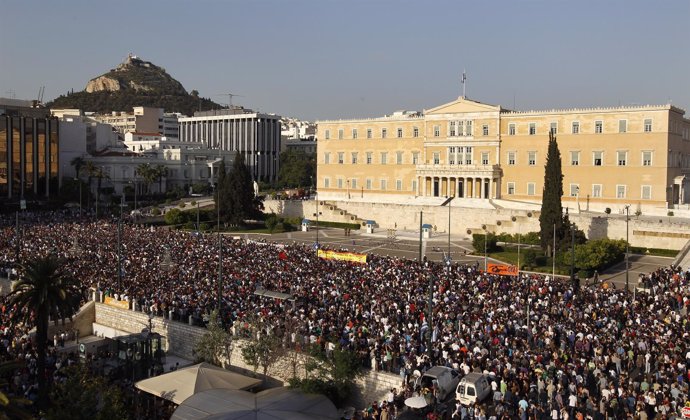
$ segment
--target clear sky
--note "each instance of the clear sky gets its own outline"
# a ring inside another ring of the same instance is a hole
[[[453,100],[461,95],[460,75],[467,69],[467,97],[483,102],[521,110],[637,104],[673,104],[690,111],[690,0],[478,0],[474,1],[396,0],[120,0],[107,2],[99,0],[0,0],[0,96],[32,100],[45,85],[45,101],[71,90],[83,90],[88,80],[116,66],[131,52],[166,69],[189,91],[194,89],[217,102],[227,103],[226,91],[238,94],[233,103],[257,110],[308,120],[383,116],[397,110],[425,110]]]

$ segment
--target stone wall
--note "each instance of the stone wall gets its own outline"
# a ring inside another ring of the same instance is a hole
[[[332,214],[325,206],[321,206],[321,220],[336,221],[348,221],[340,218],[339,211],[354,215],[360,219],[376,221],[380,229],[396,228],[405,231],[418,231],[421,211],[424,224],[435,226],[435,235],[446,235],[448,227],[448,208],[437,206],[413,206],[396,204],[338,201],[326,201],[338,209],[338,213]],[[539,231],[539,211],[534,211],[498,208],[494,209],[477,209],[457,207],[451,207],[451,233],[471,240],[471,233],[482,233],[484,225],[489,232],[502,233],[526,233],[532,231]],[[680,250],[690,239],[690,225],[685,218],[642,216],[638,217],[631,214],[628,224],[630,242],[632,246]],[[583,213],[570,213],[570,219],[590,238],[594,239],[607,237],[613,239],[626,239],[626,226],[625,215],[619,214],[606,215],[601,213]],[[289,200],[285,201],[268,200],[264,203],[266,212],[279,213],[287,217],[306,217],[311,219],[316,210],[316,201]]]
[[[161,317],[154,317],[152,321],[153,331],[162,335],[164,339],[164,347],[170,353],[189,360],[194,360],[193,348],[197,340],[206,333],[206,329],[168,320]],[[95,302],[90,302],[95,312],[95,322],[100,325],[124,332],[131,333],[139,333],[148,323],[149,319],[146,313],[118,308]],[[357,381],[357,393],[353,397],[351,404],[362,409],[366,403],[382,399],[391,388],[400,388],[401,380],[399,376],[382,372],[365,371],[364,375]],[[267,372],[267,381],[275,385],[285,384],[292,375],[302,378],[306,376],[305,365],[308,356],[302,353],[290,351],[284,356],[277,359]],[[253,367],[245,363],[241,354],[241,349],[245,340],[234,340],[230,360],[230,368],[245,374],[253,375]],[[263,368],[259,367],[259,374]]]

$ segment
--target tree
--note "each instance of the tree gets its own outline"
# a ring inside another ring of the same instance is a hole
[[[27,399],[4,391],[0,391],[0,420],[19,419],[25,420],[30,420],[34,418],[31,413],[26,407],[30,406],[33,403]],[[5,390],[9,389],[9,379],[17,372],[24,367],[24,363],[19,361],[5,361],[0,364],[0,389]]]
[[[77,179],[80,179],[81,171],[82,167],[85,165],[85,161],[82,157],[78,156],[76,157],[75,157],[70,161],[70,165],[74,167]]]
[[[240,351],[245,362],[253,366],[255,374],[259,366],[261,366],[263,375],[266,376],[269,368],[285,353],[284,348],[282,347],[280,338],[274,334],[273,329],[264,326],[258,323],[253,323],[250,328],[250,335]]]
[[[168,177],[169,171],[168,167],[162,164],[157,164],[152,168],[153,172],[154,178],[158,180],[159,187],[158,192],[162,194],[162,179]]]
[[[86,162],[83,167],[84,170],[87,175],[87,182],[89,190],[89,192],[91,192],[92,187],[91,183],[94,176],[97,170],[97,166],[91,161],[86,161]],[[91,199],[91,194],[89,193],[89,203]],[[91,207],[90,204],[89,207]]]
[[[362,365],[356,353],[336,345],[334,350],[329,354],[317,344],[310,347],[310,354],[313,358],[311,363],[307,364],[308,377],[305,379],[293,378],[289,380],[290,387],[297,388],[307,393],[319,393],[327,396],[337,406],[341,406],[351,396],[355,381],[362,373]]]
[[[255,196],[254,192],[253,181],[249,169],[244,160],[244,156],[238,153],[235,157],[231,171],[221,179],[219,174],[218,191],[220,196],[221,210],[221,215],[225,221],[235,225],[239,225],[243,224],[245,219],[258,217],[263,207],[263,205],[260,197]]]
[[[58,381],[51,392],[51,403],[50,410],[45,411],[45,420],[60,420],[64,419],[85,420],[95,420],[126,419],[130,418],[123,393],[119,387],[110,385],[103,377],[92,374],[86,364],[77,363],[66,368],[63,373],[65,381]]]
[[[197,341],[194,350],[196,356],[197,362],[206,362],[223,368],[222,360],[226,359],[229,363],[232,350],[232,336],[223,327],[220,321],[217,308],[211,312],[207,326],[207,332]]]
[[[149,186],[155,181],[157,176],[152,166],[148,163],[143,163],[138,166],[136,170],[135,174],[143,178],[146,192],[149,193]]]
[[[309,154],[297,152],[289,149],[280,154],[280,167],[278,175],[278,186],[283,187],[292,187],[311,186],[313,178],[316,172],[315,154]]]
[[[550,251],[551,241],[553,234],[554,225],[560,238],[564,237],[563,226],[563,219],[561,199],[563,192],[562,182],[563,178],[560,153],[556,138],[553,133],[549,133],[549,141],[548,150],[545,167],[544,186],[540,219],[540,228],[541,248],[546,252]]]
[[[71,317],[79,308],[80,292],[77,280],[67,273],[65,262],[54,255],[49,255],[31,260],[21,268],[20,280],[13,286],[13,290],[9,296],[9,303],[16,308],[16,313],[24,322],[29,323],[35,322],[36,328],[37,371],[39,398],[39,403],[45,402],[47,394],[45,373],[48,326],[49,316],[56,320],[60,318]],[[31,316],[35,313],[35,319]],[[27,308],[23,311],[18,309]]]

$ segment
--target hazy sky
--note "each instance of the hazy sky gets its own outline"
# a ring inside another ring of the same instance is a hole
[[[74,1],[0,0],[0,96],[32,100],[45,85],[45,101],[71,90],[83,90],[88,80],[116,66],[131,52],[166,69],[189,91],[194,89],[217,102],[227,103],[226,91],[241,95],[232,102],[257,110],[309,120],[380,116],[402,109],[422,111],[453,100],[461,94],[460,75],[467,69],[467,97],[484,102],[522,110],[588,106],[672,103],[687,110],[690,105],[690,0],[569,0],[440,1],[428,0],[248,0],[242,1],[200,0]]]

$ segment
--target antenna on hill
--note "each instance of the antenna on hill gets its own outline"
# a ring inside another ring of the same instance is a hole
[[[229,99],[228,105],[228,109],[232,110],[233,109],[232,98],[235,97],[245,97],[242,95],[240,95],[232,93],[224,93],[222,94],[218,94],[215,96],[227,96]]]

